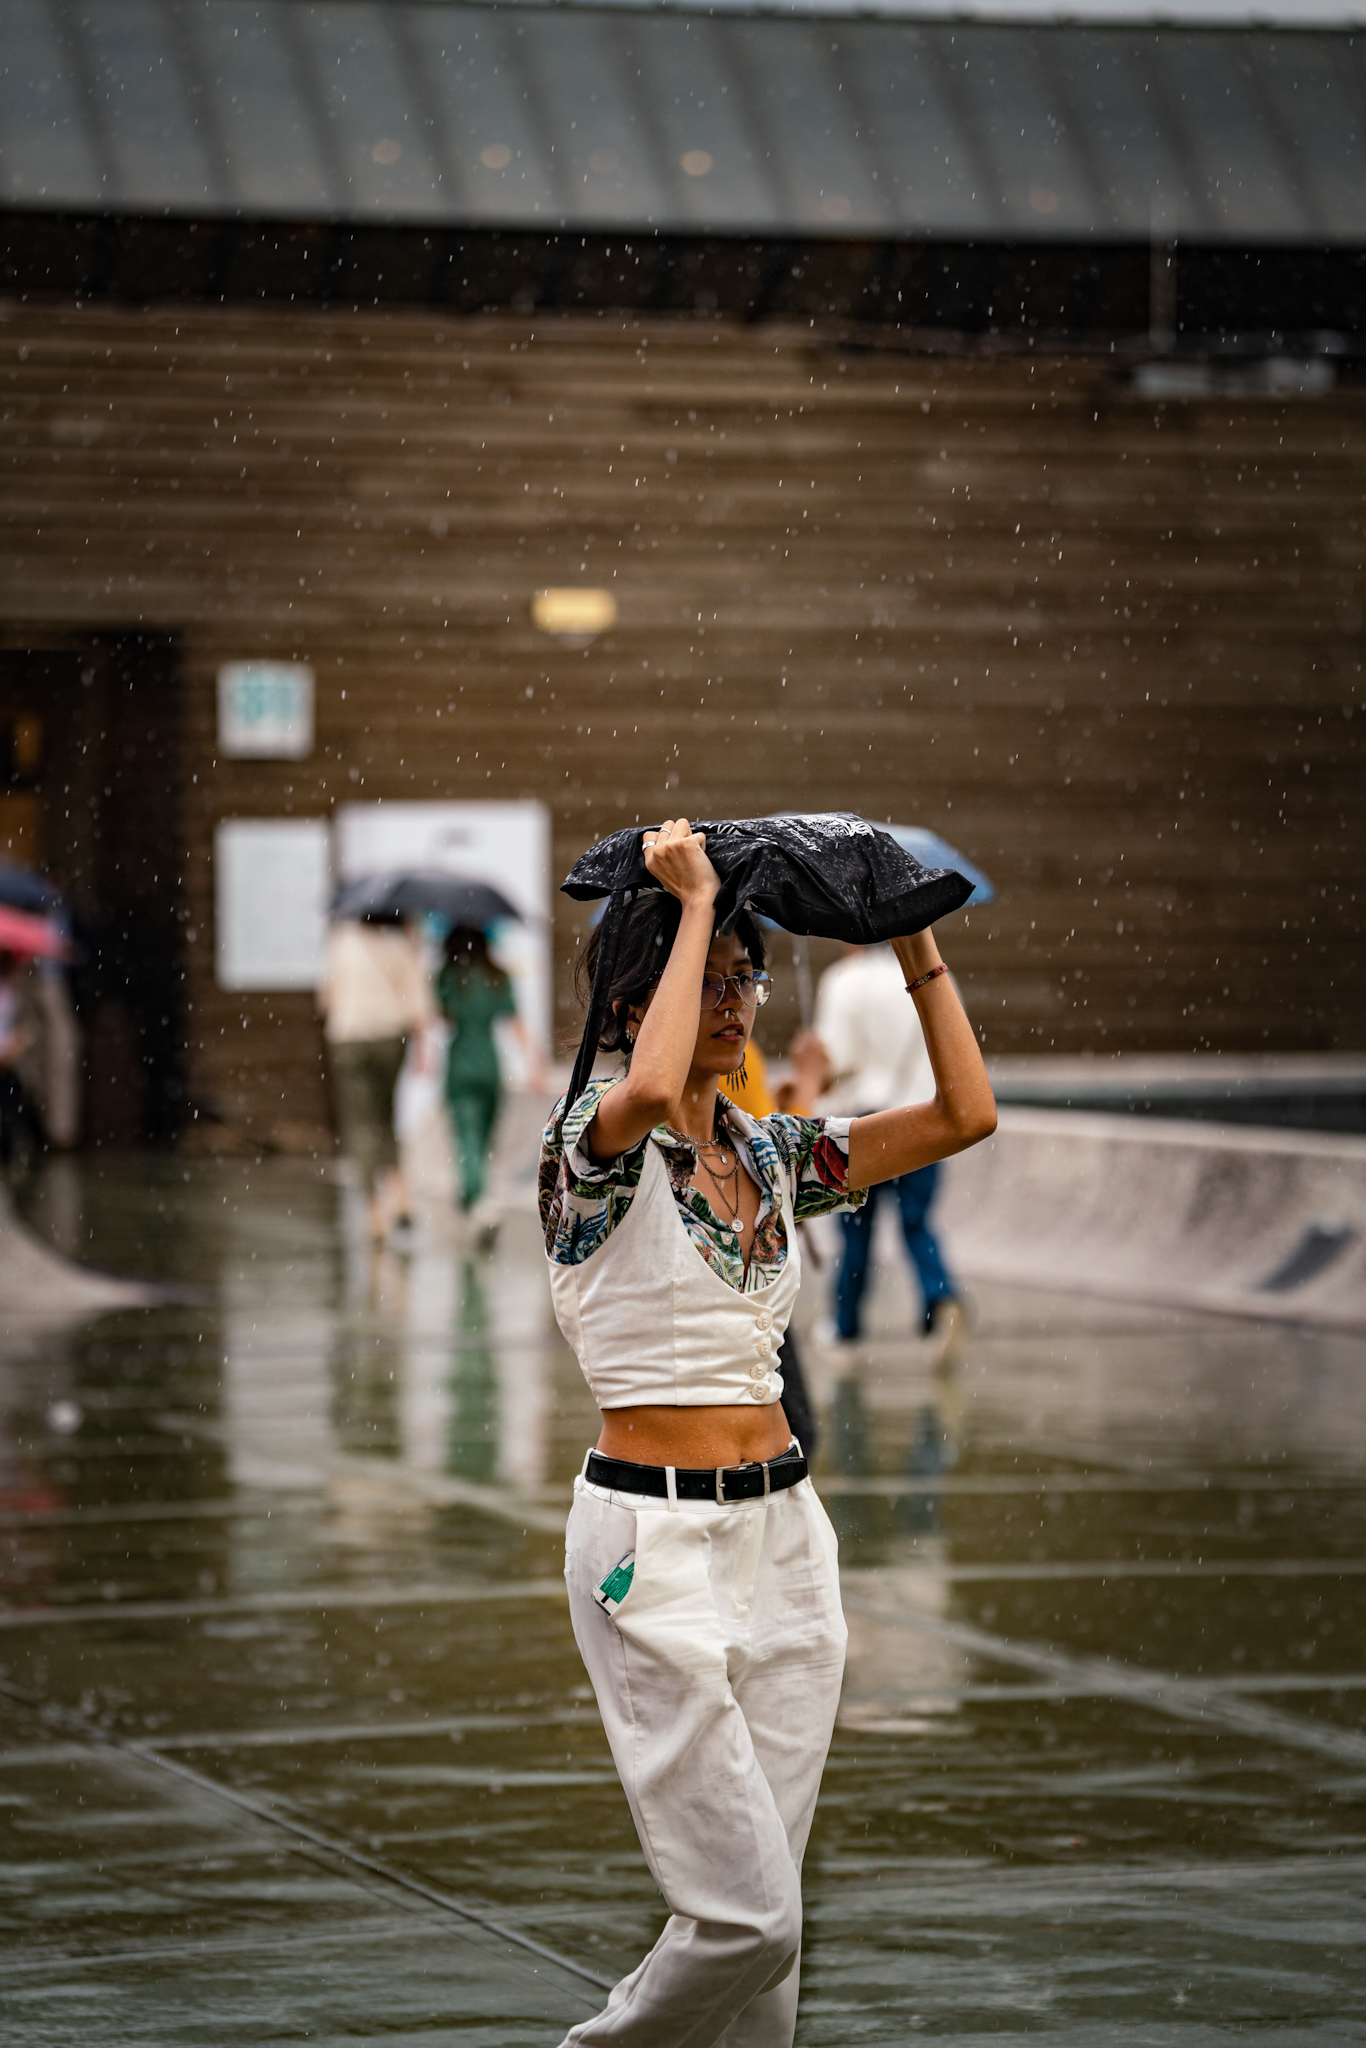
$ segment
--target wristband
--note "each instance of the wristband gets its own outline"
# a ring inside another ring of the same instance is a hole
[[[947,973],[947,966],[941,962],[923,975],[906,985],[906,992],[911,994],[923,987],[936,977]]]

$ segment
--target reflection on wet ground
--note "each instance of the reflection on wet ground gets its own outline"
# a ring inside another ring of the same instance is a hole
[[[0,2039],[41,2043],[432,2040],[551,2046],[652,1937],[660,1918],[576,1654],[563,1597],[559,1532],[593,1409],[549,1315],[533,1218],[512,1216],[494,1255],[464,1255],[438,1224],[412,1259],[369,1259],[347,1239],[340,1191],[303,1164],[104,1160],[32,1191],[33,1221],[89,1261],[178,1281],[200,1299],[10,1339],[0,1366]],[[1366,1349],[1360,1339],[986,1289],[964,1363],[944,1379],[906,1329],[901,1282],[889,1276],[861,1358],[807,1357],[825,1427],[822,1487],[839,1530],[852,1646],[842,1716],[808,1861],[803,2048],[934,2036],[1200,2043],[1253,2027],[1266,2041],[1366,2040],[1366,1551]]]

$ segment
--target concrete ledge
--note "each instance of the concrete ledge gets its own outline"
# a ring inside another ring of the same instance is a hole
[[[1047,1055],[1000,1057],[987,1063],[1000,1104],[1193,1119],[1215,1123],[1325,1131],[1338,1134],[1366,1135],[1366,1055],[1358,1053],[1300,1054],[1124,1054],[1075,1056]]]
[[[87,1270],[59,1256],[16,1219],[6,1193],[0,1188],[0,1336],[30,1330],[39,1325],[55,1325],[111,1309],[152,1305],[164,1297],[152,1287]]]
[[[1060,1110],[1006,1107],[994,1140],[949,1163],[939,1215],[950,1254],[965,1277],[1208,1309],[1273,1320],[1366,1330],[1366,1138]]]

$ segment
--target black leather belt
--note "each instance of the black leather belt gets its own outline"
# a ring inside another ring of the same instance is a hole
[[[690,1500],[714,1500],[720,1504],[760,1497],[789,1488],[807,1477],[808,1467],[804,1455],[795,1446],[766,1463],[749,1463],[732,1467],[674,1469],[676,1498]],[[668,1498],[667,1467],[618,1460],[593,1451],[588,1456],[584,1476],[592,1483],[615,1491]]]

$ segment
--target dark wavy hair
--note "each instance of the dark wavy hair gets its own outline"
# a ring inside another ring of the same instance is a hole
[[[443,948],[444,960],[449,967],[479,966],[489,971],[494,971],[486,934],[481,928],[456,924],[447,934]]]
[[[626,910],[615,968],[607,989],[607,1013],[597,1041],[600,1050],[628,1053],[629,1009],[642,1005],[669,958],[682,915],[679,899],[659,889],[638,891]],[[575,992],[587,1009],[590,1005],[600,952],[603,923],[598,922],[580,952],[575,969]],[[756,972],[766,965],[766,949],[762,929],[749,911],[740,910],[733,927]]]

